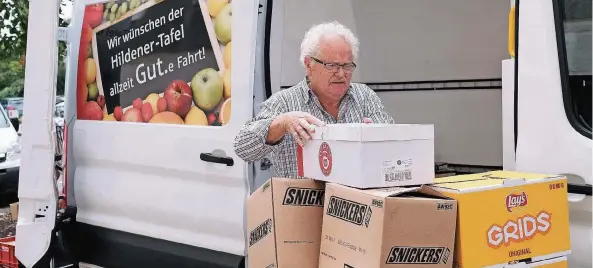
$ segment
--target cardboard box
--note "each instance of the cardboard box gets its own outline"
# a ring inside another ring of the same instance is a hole
[[[435,176],[434,167],[434,125],[380,124],[330,124],[324,127],[317,128],[312,138],[304,148],[298,148],[299,162],[299,175],[328,182],[332,182],[358,188],[369,188],[417,185],[432,183]]]
[[[248,242],[248,267],[317,268],[318,266],[325,187],[325,183],[308,179],[295,179],[273,178],[265,183],[250,196],[247,201],[247,225],[249,233]]]
[[[434,188],[438,191],[457,200],[459,205],[457,225],[456,260],[457,267],[483,267],[503,264],[524,259],[556,253],[556,257],[570,254],[570,236],[566,177],[561,176],[501,171],[492,172],[440,178],[436,178]]]
[[[455,236],[457,202],[438,193],[427,186],[404,188],[386,188],[363,190],[332,183],[327,183],[319,264],[319,268],[348,267],[364,268],[397,267],[452,267]]]
[[[12,221],[17,221],[18,219],[18,207],[19,203],[17,202],[10,204],[10,208],[11,216]]]
[[[529,262],[528,263],[524,262],[518,262],[510,264],[503,264],[485,267],[486,268],[568,268],[568,262],[567,257],[557,257],[548,259]]]
[[[568,262],[567,257],[557,257],[559,258],[554,258],[542,261],[535,262],[526,267],[549,268],[568,268]]]

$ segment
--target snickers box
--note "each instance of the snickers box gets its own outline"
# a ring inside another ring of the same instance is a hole
[[[457,202],[440,194],[427,186],[400,188],[383,188],[368,190],[362,190],[328,182],[326,189],[319,263],[319,268],[370,267],[378,268],[389,267],[452,267],[453,263],[455,236],[456,232]]]
[[[282,267],[317,268],[318,264],[324,199],[325,195],[325,183],[309,179],[272,178],[265,183],[248,198],[247,203],[248,251],[248,261],[249,267]]]

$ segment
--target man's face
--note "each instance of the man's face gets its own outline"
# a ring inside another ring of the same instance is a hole
[[[342,98],[349,88],[352,75],[355,66],[352,61],[352,51],[350,45],[342,37],[336,36],[323,38],[320,42],[319,47],[319,54],[317,57],[305,58],[305,62],[307,67],[307,73],[310,79],[311,87],[317,95],[323,99],[328,99],[334,101],[338,101]]]

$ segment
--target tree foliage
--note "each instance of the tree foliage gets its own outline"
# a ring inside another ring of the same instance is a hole
[[[26,52],[29,8],[29,0],[0,0],[0,98],[11,97],[22,97],[24,88],[24,78],[25,74],[24,65],[24,60]],[[65,68],[63,60],[65,53],[65,44],[60,42],[58,45],[59,56],[59,66],[58,73],[57,94],[64,94],[64,89]],[[71,0],[61,0],[60,13],[55,15],[58,16],[58,23],[60,27],[64,27],[68,25],[63,16],[66,2],[71,2]],[[46,47],[40,47],[39,49],[48,48]],[[45,46],[48,44],[39,44]]]

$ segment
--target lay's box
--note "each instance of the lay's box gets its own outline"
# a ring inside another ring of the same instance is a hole
[[[567,180],[564,176],[501,171],[437,178],[433,187],[441,193],[458,201],[457,235],[455,249],[455,267],[493,267],[532,258],[527,264],[533,265],[538,261],[565,256],[570,253],[570,240]]]
[[[532,268],[536,268],[534,267],[541,268],[568,268],[568,261],[566,256],[562,256],[564,257],[559,257],[545,260],[541,261],[535,262],[531,265],[530,265],[526,267]]]

